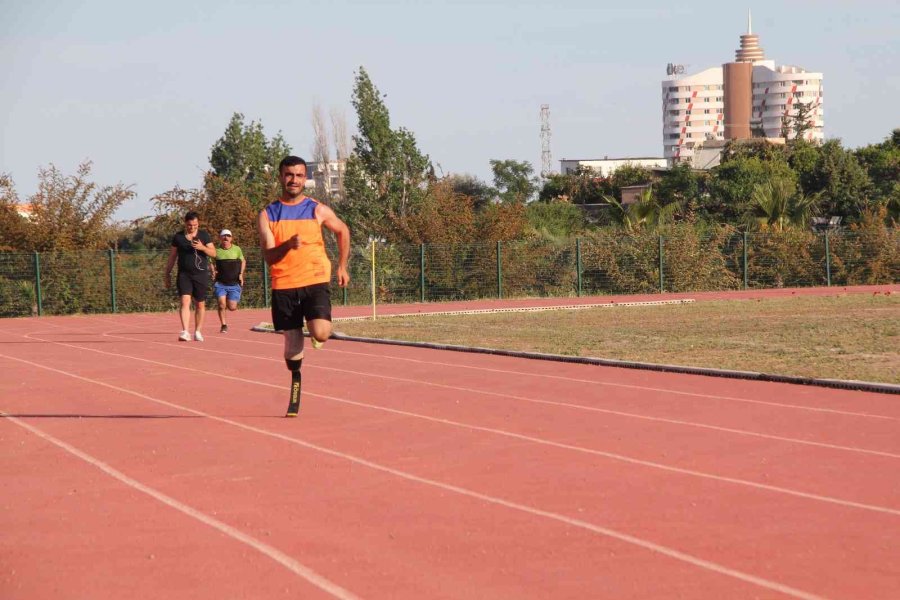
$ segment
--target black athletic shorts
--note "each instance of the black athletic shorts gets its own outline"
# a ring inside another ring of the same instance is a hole
[[[302,328],[303,320],[324,319],[331,321],[330,284],[326,282],[298,288],[279,290],[272,290],[271,305],[273,323],[275,330],[282,331]]]
[[[191,295],[195,301],[205,301],[209,286],[209,276],[208,272],[199,273],[197,274],[179,271],[177,275],[177,288],[179,296],[187,295]]]

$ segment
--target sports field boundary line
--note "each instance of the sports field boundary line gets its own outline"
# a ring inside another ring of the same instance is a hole
[[[473,315],[501,313],[538,312],[564,310],[578,310],[596,308],[609,308],[643,306],[675,305],[693,303],[695,299],[675,299],[671,300],[614,302],[614,301],[601,303],[514,307],[440,311],[428,311],[378,314],[376,318],[417,317],[440,316]],[[336,317],[331,320],[334,322],[343,322],[373,320],[371,315],[347,317]]]
[[[439,343],[351,336],[335,331],[330,338],[343,341],[451,351],[467,353],[485,354],[518,358],[624,368],[735,379],[802,385],[900,395],[900,385],[876,382],[817,378],[746,371],[631,361],[594,357],[583,357],[546,353],[510,350]],[[267,333],[281,333],[260,324],[250,327],[251,331]]]

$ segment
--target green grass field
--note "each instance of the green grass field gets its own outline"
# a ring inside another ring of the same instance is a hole
[[[336,323],[335,329],[347,335],[432,342],[691,366],[732,369],[801,376],[894,383],[900,383],[900,296],[879,294],[826,297],[797,297],[757,300],[706,301],[680,305],[601,308],[580,310],[476,315],[403,317]]]

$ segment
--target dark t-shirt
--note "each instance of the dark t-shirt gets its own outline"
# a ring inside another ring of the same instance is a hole
[[[183,231],[175,234],[170,245],[177,248],[178,263],[178,272],[194,275],[208,274],[209,267],[207,254],[194,249]],[[199,230],[195,237],[205,246],[212,242],[208,233],[203,230]]]

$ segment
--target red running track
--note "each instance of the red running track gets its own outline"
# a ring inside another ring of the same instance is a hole
[[[93,598],[896,598],[900,583],[900,408],[896,396],[334,341],[319,351],[307,350],[301,418],[283,419],[289,380],[281,358],[281,337],[248,331],[265,313],[240,310],[226,336],[214,333],[212,312],[205,344],[175,342],[177,315],[110,315],[0,320],[0,441],[2,447],[0,507],[0,598]]]

